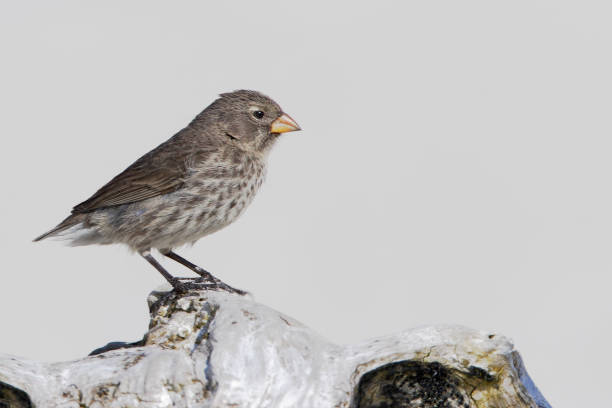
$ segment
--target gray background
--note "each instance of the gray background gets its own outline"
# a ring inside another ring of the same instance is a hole
[[[611,7],[603,1],[552,1],[270,2],[261,0],[245,2],[3,1],[0,12],[2,147],[1,253],[0,352],[53,361],[77,358],[111,340],[138,340],[148,325],[145,296],[163,280],[147,263],[122,247],[68,248],[57,242],[31,243],[31,239],[56,224],[77,204],[146,151],[172,135],[221,92],[241,88],[259,89],[276,99],[305,131],[286,135],[272,154],[267,182],[252,206],[237,223],[179,252],[235,286],[251,291],[257,300],[289,314],[336,342],[354,342],[424,324],[454,323],[498,331],[514,339],[536,384],[555,407],[600,406],[608,399],[610,355],[606,352],[612,332],[610,286],[611,255],[610,110],[612,106]],[[187,271],[164,262],[177,275]]]

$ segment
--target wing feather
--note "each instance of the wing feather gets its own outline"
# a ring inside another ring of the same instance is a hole
[[[131,203],[144,200],[153,197],[174,191],[180,187],[183,183],[183,177],[185,173],[185,167],[177,163],[176,167],[150,173],[140,166],[130,166],[127,169],[101,188],[87,200],[74,207],[72,213],[79,213],[90,212],[97,209]]]

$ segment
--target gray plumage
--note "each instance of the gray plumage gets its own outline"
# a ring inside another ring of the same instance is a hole
[[[176,247],[193,242],[228,225],[240,216],[253,199],[265,176],[267,154],[281,133],[300,129],[296,123],[271,99],[257,92],[243,90],[224,94],[198,115],[190,124],[168,140],[140,158],[85,201],[75,206],[71,215],[50,231],[34,239],[38,241],[51,236],[65,236],[74,245],[122,243],[146,256],[153,247],[166,254]]]

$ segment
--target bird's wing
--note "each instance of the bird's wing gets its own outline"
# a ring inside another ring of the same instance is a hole
[[[171,176],[168,172],[157,171],[157,172],[144,174],[136,169],[128,168],[101,188],[91,197],[73,208],[72,213],[83,213],[92,211],[97,209],[131,203],[139,201],[176,190],[183,183],[180,178]]]
[[[183,183],[188,171],[188,164],[195,160],[202,159],[202,154],[210,153],[205,150],[189,154],[185,154],[185,147],[177,140],[172,144],[170,140],[143,156],[101,188],[87,200],[73,207],[72,213],[84,213],[103,208],[136,202],[177,190]]]
[[[179,166],[169,166],[152,170],[139,160],[122,172],[101,188],[87,200],[77,205],[73,208],[72,213],[83,213],[92,211],[101,208],[131,203],[174,191],[181,186],[183,182],[184,170]]]

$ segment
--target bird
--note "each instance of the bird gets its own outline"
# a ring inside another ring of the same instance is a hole
[[[175,248],[190,244],[229,225],[241,215],[252,201],[264,180],[269,153],[281,134],[301,130],[300,126],[271,98],[257,91],[249,90],[238,90],[222,94],[200,113],[184,128],[167,140],[141,157],[99,189],[88,199],[73,207],[71,214],[51,230],[35,238],[34,243],[50,237],[60,237],[68,240],[71,246],[99,244],[123,244],[144,258],[178,291],[186,291],[188,285],[170,274],[152,255],[152,249],[181,264],[199,275],[206,282],[229,291],[246,293],[225,284],[203,268],[192,263],[175,252]]]

